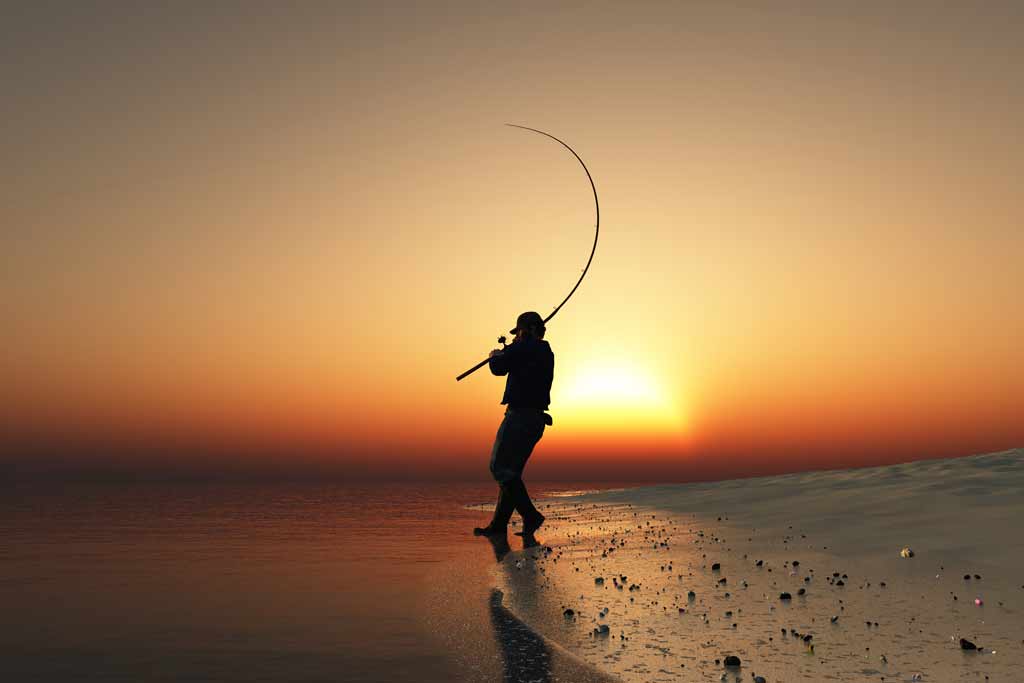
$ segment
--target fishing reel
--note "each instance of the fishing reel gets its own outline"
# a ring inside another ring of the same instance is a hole
[[[504,347],[506,344],[506,335],[502,335],[498,337],[497,341]]]

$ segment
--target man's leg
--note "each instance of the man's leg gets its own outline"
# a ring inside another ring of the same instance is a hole
[[[491,522],[485,527],[478,527],[474,529],[474,533],[480,535],[502,534],[507,533],[507,526],[515,507],[514,499],[503,488],[502,481],[510,476],[506,463],[510,446],[509,442],[511,434],[506,432],[510,416],[506,415],[498,429],[492,449],[489,468],[493,477],[499,486],[499,492]]]
[[[529,535],[536,531],[541,525],[545,518],[536,508],[530,498],[524,482],[521,477],[517,477],[503,486],[503,492],[507,492],[509,496],[514,502],[515,508],[521,516],[524,524],[523,533]]]
[[[483,533],[504,531],[514,510],[518,509],[524,520],[524,528],[535,530],[543,521],[543,517],[532,504],[521,478],[522,471],[536,444],[543,433],[544,423],[520,414],[507,413],[498,430],[491,456],[490,469],[495,480],[499,483],[500,491],[492,521]]]
[[[502,529],[506,528],[513,513],[516,507],[516,501],[513,495],[511,495],[504,484],[499,485],[499,492],[492,521],[489,526],[495,529]]]

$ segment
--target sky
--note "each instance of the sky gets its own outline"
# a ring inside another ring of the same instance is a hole
[[[454,377],[483,359],[524,310],[549,314],[576,282],[593,243],[594,205],[587,178],[571,153],[545,137],[502,125],[511,122],[545,130],[571,144],[590,168],[601,200],[601,232],[594,261],[580,288],[547,327],[556,363],[549,427],[526,473],[535,479],[684,481],[965,455],[1024,446],[1024,305],[1024,209],[1016,194],[1024,169],[1021,3],[817,2],[737,3],[166,3],[40,3],[11,8],[0,30],[0,91],[6,124],[0,129],[0,316],[6,352],[0,358],[0,442],[4,471],[313,472],[352,478],[485,478],[505,381],[484,369],[457,383]]]

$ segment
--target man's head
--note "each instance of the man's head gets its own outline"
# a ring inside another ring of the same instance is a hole
[[[537,312],[530,311],[520,314],[517,319],[516,327],[510,330],[510,333],[516,335],[516,339],[521,339],[524,335],[529,335],[539,339],[543,339],[546,329],[543,320]]]

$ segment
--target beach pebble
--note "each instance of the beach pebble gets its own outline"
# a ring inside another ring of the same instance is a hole
[[[959,641],[961,649],[966,650],[978,650],[977,646],[972,642],[964,638],[960,638],[960,641]]]
[[[564,617],[568,618],[572,618],[576,615],[575,614],[574,610],[570,608],[566,608],[563,613]]]
[[[781,600],[791,600],[791,597],[790,593],[786,592],[782,592],[779,596],[780,601]]]
[[[837,623],[839,616],[837,615],[835,615],[830,618],[830,622],[833,623]]]
[[[805,595],[806,591],[805,588],[800,588],[798,591],[798,595]]]
[[[730,667],[739,667],[741,664],[740,658],[734,655],[729,655],[725,657],[724,662],[725,666]]]
[[[717,562],[712,564],[712,568],[711,566],[712,571],[719,571],[720,569],[720,563],[717,563]]]
[[[983,604],[983,602],[981,598],[979,597],[974,600],[974,603],[978,606],[982,606]]]
[[[900,552],[900,556],[904,558],[910,558],[914,557],[914,551],[909,547],[903,547]]]

